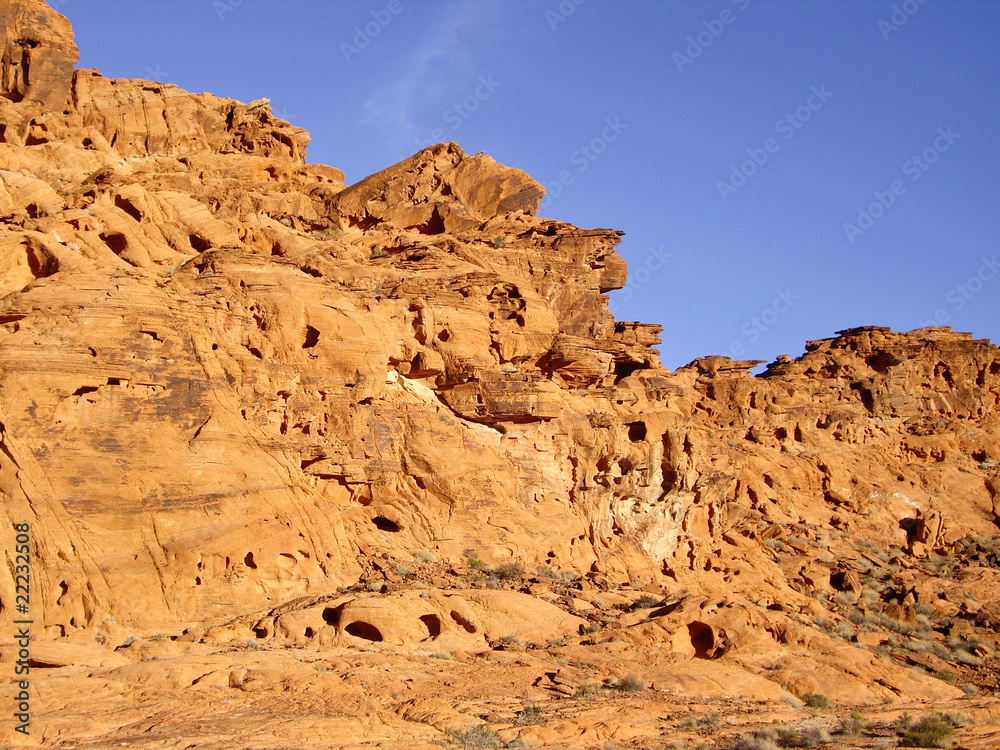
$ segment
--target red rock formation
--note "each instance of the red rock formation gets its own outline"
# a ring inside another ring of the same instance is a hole
[[[105,79],[95,71],[71,71],[76,53],[67,21],[37,0],[0,2],[5,47],[0,122],[0,481],[4,549],[15,549],[14,523],[30,523],[34,549],[32,612],[52,663],[105,665],[111,682],[179,689],[198,668],[205,685],[245,686],[248,670],[201,646],[259,641],[341,654],[378,645],[394,658],[444,649],[480,653],[553,638],[571,659],[644,654],[650,681],[682,692],[769,696],[822,690],[843,701],[878,702],[890,696],[942,700],[960,691],[900,664],[941,671],[963,662],[930,651],[972,634],[987,640],[991,615],[964,595],[995,592],[1000,370],[997,346],[939,327],[899,334],[877,326],[844,331],[751,377],[753,363],[706,356],[671,374],[657,363],[658,326],[614,321],[603,293],[625,285],[625,263],[615,251],[621,232],[581,229],[535,215],[543,189],[526,174],[447,143],[433,146],[348,188],[336,168],[305,164],[306,132],[272,116],[266,100],[247,104],[142,81]],[[462,722],[438,707],[408,703],[399,714],[441,729]],[[892,628],[920,630],[923,645],[881,656],[859,647],[890,643]],[[0,578],[0,627],[11,633],[15,582],[11,566]],[[174,635],[168,643],[110,654],[126,635]],[[141,659],[168,654],[175,677],[154,676]],[[563,693],[580,677],[556,676],[535,683]],[[959,582],[949,577],[959,564],[986,561]],[[661,606],[630,610],[642,590]],[[791,659],[783,672],[763,669],[776,658]],[[72,722],[50,736],[80,737]]]

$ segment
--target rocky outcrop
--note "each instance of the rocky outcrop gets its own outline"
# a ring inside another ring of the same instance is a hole
[[[78,659],[107,669],[110,683],[173,689],[253,686],[243,657],[219,657],[244,643],[409,659],[432,652],[498,654],[548,645],[571,659],[607,659],[608,680],[625,654],[649,654],[648,680],[670,690],[776,697],[825,689],[843,700],[949,699],[958,689],[913,670],[962,670],[954,639],[988,640],[989,619],[965,594],[994,592],[1000,393],[1000,355],[995,345],[941,327],[902,333],[876,327],[849,329],[750,375],[754,363],[709,355],[671,373],[657,362],[660,326],[613,320],[604,294],[626,283],[617,230],[583,229],[535,215],[544,190],[525,173],[441,143],[349,187],[334,167],[306,164],[307,133],[273,116],[265,99],[248,105],[159,83],[104,78],[95,71],[71,71],[76,55],[67,21],[39,1],[0,3],[5,42],[0,124],[0,485],[4,549],[15,550],[14,523],[29,523],[33,547],[32,613],[59,669]],[[15,583],[12,563],[0,578],[0,625],[13,631]],[[463,725],[453,714],[408,702],[397,711],[448,727]],[[585,683],[579,673],[530,678],[563,695]],[[138,635],[148,639],[112,658],[88,651]],[[891,633],[921,632],[921,645],[905,649]],[[178,660],[156,675],[140,661],[160,657]],[[302,675],[288,665],[279,680],[298,685]],[[951,573],[974,560],[977,571],[955,580]],[[778,658],[792,660],[780,675],[767,668]]]

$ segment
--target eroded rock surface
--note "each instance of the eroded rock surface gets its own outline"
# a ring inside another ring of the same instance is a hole
[[[844,704],[954,700],[995,683],[997,560],[1000,355],[992,343],[939,327],[899,333],[875,326],[844,331],[751,377],[752,363],[707,356],[671,373],[656,360],[661,326],[613,320],[604,294],[625,284],[617,230],[586,230],[535,215],[544,190],[526,174],[442,143],[349,187],[334,167],[306,164],[307,133],[273,116],[265,99],[249,104],[79,69],[68,22],[39,0],[0,1],[4,47],[0,125],[0,533],[9,562],[0,578],[0,627],[14,633],[13,523],[32,525],[32,608],[44,691],[38,733],[48,742],[162,744],[165,736],[121,708],[138,685],[169,719],[210,686],[267,708],[254,723],[214,725],[222,748],[257,736],[287,707],[279,692],[337,702],[343,747],[427,743],[474,725],[469,712],[511,719],[509,698],[596,701],[586,690],[633,672],[653,691],[611,712],[561,709],[559,724],[507,733],[566,747],[656,736],[667,725],[639,722],[663,696],[764,700],[821,692]],[[348,688],[325,673],[356,677],[370,687]],[[443,698],[431,688],[443,673],[455,680]]]

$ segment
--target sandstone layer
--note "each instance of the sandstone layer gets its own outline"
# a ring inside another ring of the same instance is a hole
[[[0,535],[8,564],[0,575],[0,660],[13,681],[16,524],[31,524],[35,702],[32,743],[187,747],[176,738],[199,737],[200,747],[417,747],[489,725],[506,741],[569,747],[645,742],[679,732],[693,701],[725,701],[733,716],[796,714],[797,696],[821,693],[843,706],[939,706],[955,700],[986,720],[994,715],[1000,506],[1000,352],[992,343],[940,327],[900,333],[876,326],[845,330],[751,376],[752,363],[706,356],[672,373],[657,362],[660,326],[614,320],[605,296],[627,280],[617,230],[580,228],[535,215],[544,191],[529,175],[449,143],[436,145],[348,187],[337,168],[306,163],[307,133],[272,115],[266,99],[247,104],[154,82],[106,78],[80,69],[68,22],[40,0],[0,0],[3,52],[0,88]],[[524,696],[552,704],[547,723],[519,721]],[[629,672],[646,688],[632,698],[614,686]]]

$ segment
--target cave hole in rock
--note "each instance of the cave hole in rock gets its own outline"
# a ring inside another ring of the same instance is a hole
[[[695,650],[695,654],[696,658],[706,659],[710,658],[715,646],[715,637],[712,628],[704,623],[696,621],[688,623],[688,629],[692,645]]]
[[[71,395],[78,396],[82,396],[89,393],[97,392],[98,388],[91,386],[81,386]]]
[[[645,440],[647,432],[646,424],[640,421],[628,424],[628,437],[631,442],[639,442]]]
[[[99,234],[100,239],[118,256],[127,249],[128,245],[127,238],[123,234],[115,232],[108,232]]]
[[[248,568],[253,569],[257,569],[257,566],[255,562],[253,552],[248,552],[244,558],[244,563]]]
[[[308,638],[312,638],[314,636],[315,632],[313,628],[307,626],[304,630],[304,637]]]
[[[778,427],[774,432],[774,437],[779,440],[785,440],[787,437],[787,430],[782,427]]]
[[[450,611],[450,617],[468,633],[477,633],[477,627],[460,613],[454,610]]]
[[[301,348],[305,349],[314,347],[318,344],[320,336],[320,332],[310,324],[306,326],[305,338]]]
[[[253,632],[255,637],[259,639],[266,639],[269,634],[268,628],[262,626],[258,626],[253,628]]]
[[[441,622],[438,616],[433,614],[422,615],[419,618],[426,628],[429,634],[429,638],[435,638],[439,636],[441,632]]]
[[[447,329],[443,329],[437,334],[437,338],[439,341],[446,342],[450,339],[451,335]]]
[[[397,532],[401,530],[399,525],[395,522],[383,516],[377,516],[371,520],[373,523],[379,530],[387,532]]]
[[[197,234],[192,234],[188,236],[192,249],[198,252],[203,252],[212,248],[212,244],[207,240]]]
[[[326,624],[335,627],[339,622],[341,614],[342,605],[337,607],[328,607],[323,610],[322,614],[322,618]]]
[[[375,642],[379,642],[383,641],[383,636],[377,627],[369,623],[362,621],[353,621],[345,627],[345,631],[349,634],[356,637]]]
[[[120,196],[116,196],[114,202],[117,207],[125,212],[138,222],[141,222],[143,217],[141,212],[137,209],[133,203],[126,198]]]

